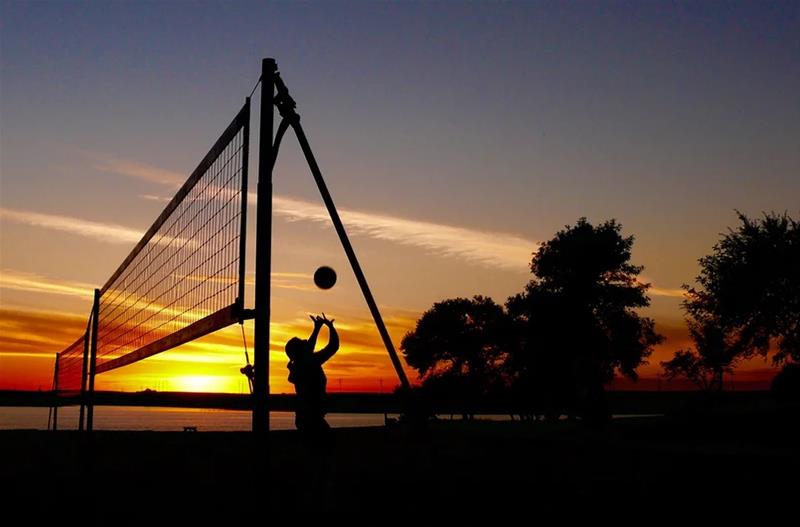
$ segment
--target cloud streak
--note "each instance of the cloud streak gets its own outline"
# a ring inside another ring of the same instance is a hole
[[[339,213],[350,234],[422,249],[432,254],[445,257],[458,258],[470,263],[525,273],[532,253],[537,247],[537,242],[510,234],[470,229],[393,216],[343,209]],[[0,208],[0,218],[14,223],[66,232],[108,243],[129,244],[139,242],[144,231],[112,223],[98,222],[67,216],[4,208]],[[288,197],[274,196],[273,209],[276,215],[290,222],[305,221],[329,226],[331,222],[324,206]]]
[[[472,229],[381,214],[340,208],[339,213],[349,233],[403,245],[420,248],[434,255],[461,259],[470,263],[491,267],[499,267],[506,270],[526,272],[532,254],[539,245],[534,241],[512,234]],[[275,196],[273,200],[273,212],[289,221],[307,221],[324,225],[332,225],[326,208],[322,205],[283,196]],[[255,201],[251,194],[250,201]]]
[[[677,288],[661,287],[653,284],[653,281],[648,277],[644,276],[640,276],[639,281],[643,283],[649,284],[650,287],[647,290],[647,294],[651,296],[674,298],[684,298],[686,291],[681,288]]]
[[[66,232],[110,243],[130,244],[138,242],[143,235],[143,231],[115,224],[91,221],[72,217],[5,208],[0,208],[0,219],[20,224]]]
[[[355,235],[423,249],[429,253],[444,257],[457,258],[473,264],[500,268],[508,271],[527,272],[531,256],[538,246],[537,242],[510,234],[470,229],[411,219],[347,209],[341,209],[340,214],[349,233]],[[116,224],[91,221],[73,217],[4,208],[0,208],[0,219],[16,223],[66,232],[109,243],[122,244],[136,243],[142,238],[143,231]],[[275,196],[273,200],[273,210],[275,214],[290,222],[306,221],[330,227],[331,221],[324,206],[306,201],[282,196]],[[32,276],[26,281],[22,275],[14,275],[16,283],[2,282],[8,288],[37,287],[34,291],[59,293],[54,286],[46,291],[41,284],[31,285]],[[684,298],[684,289],[651,286],[647,293],[653,296],[676,298]],[[289,289],[301,288],[277,272],[273,277],[276,286]],[[247,200],[255,204],[255,195],[251,192]]]
[[[54,353],[59,352],[72,343],[84,332],[87,324],[86,316],[50,311],[43,311],[9,308],[0,308],[0,356],[9,353],[44,354],[52,357]]]
[[[32,273],[22,272],[7,269],[3,269],[0,273],[0,288],[20,291],[62,295],[88,299],[93,297],[93,291],[95,286],[85,283],[79,282],[56,280]]]
[[[339,209],[340,216],[350,234],[422,249],[431,254],[444,257],[460,259],[468,263],[518,272],[527,272],[532,253],[538,248],[537,242],[513,234],[473,229],[382,214],[348,209]],[[186,178],[184,174],[113,156],[94,154],[95,168],[126,176],[173,187],[179,186]],[[306,221],[328,226],[331,224],[327,211],[323,205],[285,196],[273,196],[273,212],[288,221]],[[151,194],[139,196],[144,199],[162,201],[167,199]],[[248,200],[251,205],[256,206],[256,193],[249,193]]]
[[[338,209],[348,233],[424,249],[430,253],[446,257],[460,258],[474,264],[500,268],[512,271],[529,272],[529,264],[533,253],[540,247],[538,242],[510,234],[459,227],[393,216],[347,209]],[[273,197],[273,212],[287,221],[294,222],[306,221],[332,228],[332,223],[326,209],[323,205],[290,197],[277,195]],[[675,298],[683,298],[686,292],[680,288],[659,287],[652,284],[647,293],[652,296]],[[152,195],[141,195],[144,199],[168,202],[169,198]],[[251,191],[248,195],[248,203],[253,207],[257,206],[257,195]]]
[[[174,187],[178,187],[189,175],[178,172],[169,170],[133,161],[105,155],[89,154],[94,160],[96,169],[160,184]]]
[[[314,277],[309,273],[287,272],[278,272],[276,271],[271,273],[271,283],[273,288],[289,289],[307,291],[314,291],[317,289],[309,285]],[[238,281],[238,276],[224,276],[210,277],[202,275],[183,275],[173,274],[175,278],[199,282],[233,283]],[[245,285],[255,285],[255,273],[251,272],[245,275]]]
[[[656,296],[676,298],[683,298],[686,292],[682,289],[677,288],[664,288],[652,286],[647,290],[648,295]]]
[[[401,245],[420,248],[434,255],[460,259],[469,263],[518,272],[527,272],[532,254],[538,247],[538,242],[513,234],[460,227],[376,213],[347,209],[337,209],[349,234],[395,243]],[[285,196],[275,195],[273,199],[273,213],[289,222],[310,222],[332,228],[332,224],[326,208],[320,204]],[[151,195],[140,195],[143,199],[167,202],[168,198]],[[257,206],[257,195],[251,192],[248,196],[248,203],[253,207]]]

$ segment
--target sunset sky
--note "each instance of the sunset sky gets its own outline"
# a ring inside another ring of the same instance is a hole
[[[615,217],[635,239],[633,263],[644,265],[643,279],[652,283],[652,306],[645,311],[668,339],[641,370],[644,387],[652,387],[660,362],[687,345],[680,307],[682,283],[691,283],[699,270],[697,262],[736,221],[735,209],[755,217],[765,210],[800,214],[800,6],[797,2],[443,2],[439,3],[89,2],[0,2],[0,389],[50,389],[54,355],[76,340],[85,328],[93,289],[103,285],[239,109],[257,81],[262,57],[274,57],[298,107],[305,129],[396,344],[433,302],[458,296],[487,295],[502,303],[529,281],[529,259],[539,243],[582,216],[596,223]],[[310,332],[309,313],[324,312],[337,321],[344,347],[328,365],[329,391],[391,390],[398,382],[294,139],[287,134],[275,172],[271,391],[290,392],[282,345],[292,336]],[[97,377],[97,388],[244,392],[244,352],[240,327],[234,326],[199,341]],[[329,291],[316,290],[310,277],[321,264],[336,268],[340,281]],[[760,359],[744,365],[738,379],[767,380],[769,364]],[[255,105],[251,150],[257,152],[258,109]],[[255,192],[257,156],[251,156],[251,192]],[[252,325],[245,324],[246,343],[252,355]],[[249,244],[247,266],[252,277],[255,251]]]

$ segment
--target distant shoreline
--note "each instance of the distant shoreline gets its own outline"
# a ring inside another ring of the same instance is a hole
[[[94,406],[118,406],[200,408],[251,411],[251,396],[246,394],[171,392],[144,391],[140,392],[100,392],[95,393]],[[610,412],[616,414],[668,414],[686,410],[707,399],[708,395],[697,391],[608,391],[607,396]],[[335,413],[402,413],[402,400],[394,394],[358,393],[328,393],[328,412]],[[0,407],[49,407],[54,405],[55,400],[53,392],[0,390]],[[773,402],[769,391],[730,391],[713,395],[717,405],[756,406]],[[519,413],[513,404],[503,401],[484,401],[480,407],[475,409],[475,414],[504,414]],[[275,411],[293,411],[295,395],[291,394],[272,394],[270,398],[270,410]],[[457,403],[444,401],[435,404],[432,410],[438,414],[461,414],[461,409]],[[60,406],[71,406],[79,404],[79,394],[62,397]]]
[[[139,392],[115,392],[97,391],[94,396],[94,406],[131,406],[154,407],[199,408],[234,410],[251,410],[251,396],[246,394],[174,392],[143,391]],[[328,401],[333,411],[347,413],[372,413],[397,412],[400,407],[394,394],[348,393],[337,393],[328,395]],[[0,391],[0,407],[49,407],[54,405],[56,399],[52,392],[24,391]],[[295,395],[291,394],[271,394],[270,399],[270,408],[274,411],[293,411]],[[79,404],[79,394],[60,396],[60,406],[71,406]]]

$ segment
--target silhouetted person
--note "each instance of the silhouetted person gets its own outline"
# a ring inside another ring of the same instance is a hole
[[[334,355],[339,348],[339,340],[337,332],[333,325],[334,320],[328,320],[323,312],[322,316],[310,316],[315,325],[312,332],[307,341],[296,337],[289,340],[284,348],[290,360],[288,364],[289,374],[288,380],[295,386],[296,396],[296,409],[295,424],[297,429],[310,439],[319,439],[326,435],[330,427],[325,419],[325,400],[327,379],[323,370],[322,365]],[[314,353],[317,337],[322,326],[327,326],[329,330],[329,343],[321,350]]]

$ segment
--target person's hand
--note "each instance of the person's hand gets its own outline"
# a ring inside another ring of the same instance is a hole
[[[333,327],[334,319],[327,319],[327,318],[323,312],[320,318],[322,324],[326,325],[330,328],[332,328]]]
[[[325,323],[325,321],[323,317],[321,317],[313,315],[309,315],[309,318],[313,321],[315,328],[319,328],[323,326]]]

